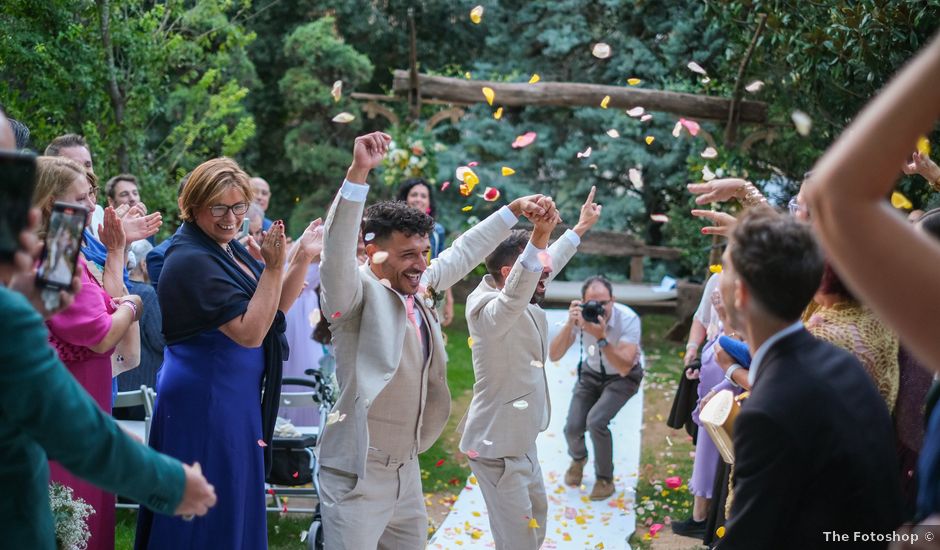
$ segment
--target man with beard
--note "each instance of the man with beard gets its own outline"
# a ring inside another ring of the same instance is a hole
[[[532,233],[516,230],[486,258],[487,275],[467,299],[466,316],[470,333],[475,378],[474,393],[470,406],[458,429],[463,432],[459,448],[470,457],[470,466],[483,493],[497,550],[536,550],[541,547],[546,531],[547,500],[535,443],[538,433],[549,427],[550,405],[544,367],[548,353],[548,329],[545,312],[541,308],[547,282],[564,267],[575,253],[581,237],[596,223],[602,208],[593,202],[595,191],[593,187],[582,208],[578,223],[544,252],[557,219],[536,222]]]
[[[509,234],[522,213],[535,222],[551,214],[539,202],[552,205],[541,196],[519,197],[465,232],[429,266],[427,261],[434,219],[401,202],[378,202],[362,213],[369,186],[365,184],[370,171],[382,163],[391,137],[379,131],[356,139],[351,167],[326,219],[321,266],[321,310],[330,322],[340,394],[318,443],[320,495],[326,544],[329,549],[424,549],[427,539],[427,515],[417,454],[428,449],[440,435],[449,416],[451,401],[446,379],[446,354],[439,320],[433,305],[434,298],[464,277]],[[368,261],[360,267],[356,254],[361,224]]]

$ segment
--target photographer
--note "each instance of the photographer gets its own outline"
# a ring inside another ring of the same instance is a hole
[[[582,299],[571,302],[568,320],[550,345],[549,353],[551,361],[558,361],[577,340],[579,347],[578,380],[574,390],[565,428],[565,433],[572,462],[565,475],[565,483],[570,486],[580,486],[587,455],[584,432],[589,429],[595,451],[595,466],[596,482],[589,497],[593,500],[604,500],[614,493],[613,475],[612,442],[609,423],[624,405],[637,391],[643,376],[642,353],[640,349],[641,323],[637,314],[627,306],[614,303],[611,283],[601,275],[587,279],[582,288]]]

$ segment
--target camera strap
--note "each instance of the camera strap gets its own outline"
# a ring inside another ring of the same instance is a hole
[[[580,327],[579,338],[579,356],[578,370],[577,372],[579,380],[580,378],[582,365],[587,359],[584,354],[583,337],[584,330]],[[607,375],[604,365],[600,347],[594,347],[598,356],[600,371],[603,376]]]

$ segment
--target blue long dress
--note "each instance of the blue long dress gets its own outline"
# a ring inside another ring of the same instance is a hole
[[[135,549],[164,550],[219,548],[230,550],[257,550],[267,548],[264,481],[280,386],[282,358],[286,353],[283,314],[278,313],[262,347],[244,348],[222,333],[218,328],[245,312],[262,269],[237,242],[230,243],[235,256],[253,272],[250,278],[214,243],[206,242],[207,237],[196,226],[186,222],[168,251],[158,290],[167,342],[163,365],[157,377],[157,398],[149,443],[156,449],[189,464],[198,462],[207,480],[213,485],[219,502],[205,516],[186,521],[178,517],[157,516],[143,509],[139,514]]]

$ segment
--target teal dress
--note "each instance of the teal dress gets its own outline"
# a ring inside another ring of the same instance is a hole
[[[177,460],[160,454],[130,439],[109,416],[104,413],[68,372],[48,343],[48,333],[40,316],[21,294],[0,287],[0,444],[0,485],[5,496],[0,501],[0,528],[4,547],[55,550],[54,527],[48,496],[49,471],[48,460],[54,460],[76,475],[108,491],[129,497],[160,513],[171,514],[181,502],[185,481],[182,466]]]

